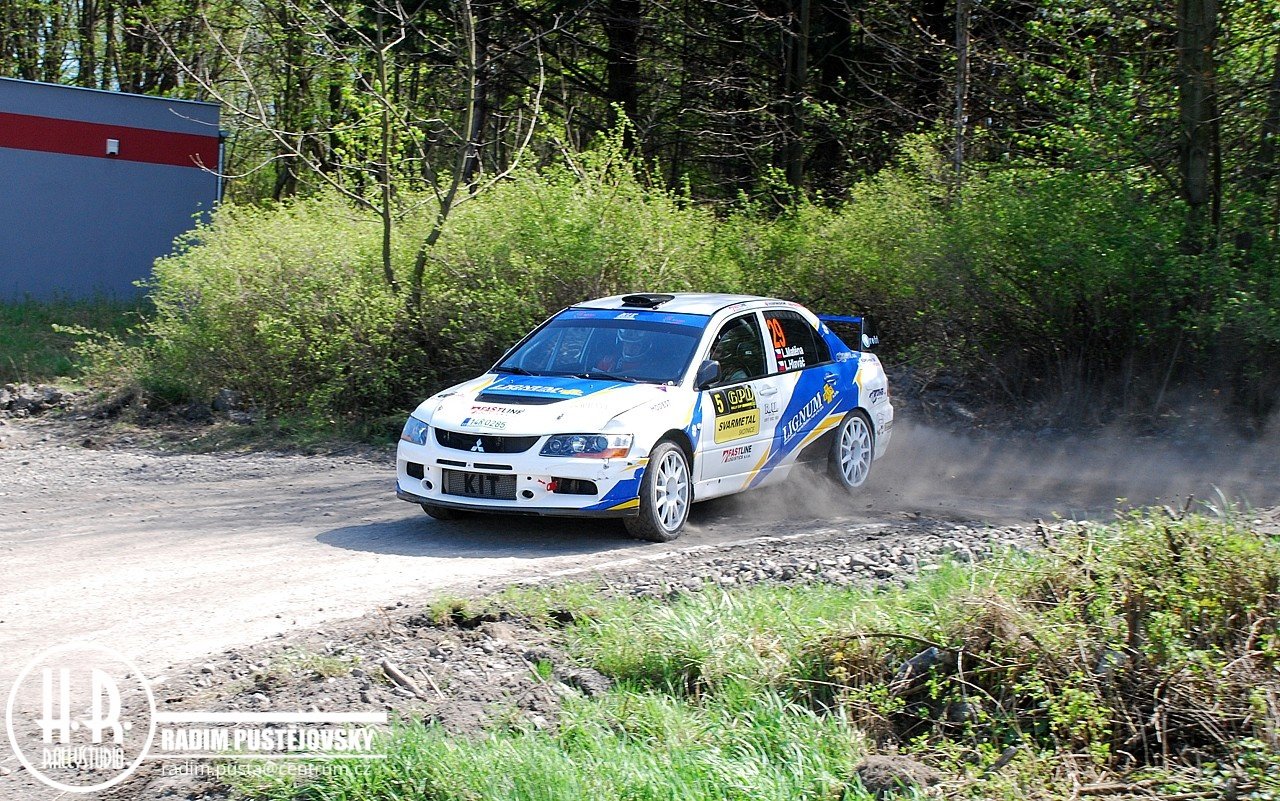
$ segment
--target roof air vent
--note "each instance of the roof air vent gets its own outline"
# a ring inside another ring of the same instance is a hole
[[[675,298],[675,295],[665,294],[634,294],[623,296],[622,301],[624,306],[648,308],[652,309]]]

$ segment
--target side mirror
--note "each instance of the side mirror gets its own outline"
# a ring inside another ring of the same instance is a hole
[[[695,377],[695,389],[702,390],[714,384],[720,379],[721,373],[719,361],[713,360],[705,360],[700,364]]]

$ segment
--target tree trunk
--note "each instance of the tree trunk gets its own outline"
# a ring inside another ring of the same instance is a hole
[[[118,53],[116,37],[116,6],[109,0],[105,1],[103,7],[103,16],[105,25],[104,38],[105,43],[100,88],[106,90],[116,88],[116,80],[119,73]]]
[[[63,11],[61,5],[53,4],[49,14],[48,23],[43,36],[43,54],[41,74],[41,80],[52,83],[60,83],[62,78],[65,40]],[[33,12],[33,17],[38,20],[41,13],[38,5]]]
[[[607,98],[611,105],[608,122],[612,128],[619,124],[619,110],[631,123],[624,132],[623,146],[628,152],[635,146],[634,129],[639,117],[639,99],[638,76],[640,31],[642,10],[640,0],[608,0],[604,8],[603,26],[607,44],[606,86]]]
[[[481,170],[481,157],[485,130],[488,125],[489,110],[490,72],[488,61],[489,39],[489,12],[484,3],[476,3],[477,9],[473,11],[475,22],[475,49],[476,55],[474,112],[471,116],[469,128],[466,133],[467,139],[467,155],[462,172],[462,181],[469,186],[473,186]]]
[[[1216,69],[1214,53],[1218,31],[1219,0],[1179,0],[1177,44],[1178,60],[1180,133],[1178,154],[1182,194],[1187,206],[1187,228],[1183,247],[1190,253],[1202,252],[1207,236],[1206,215],[1216,205],[1218,188],[1212,177],[1212,153],[1218,119],[1216,104]]]
[[[798,0],[793,12],[789,27],[790,38],[786,61],[785,95],[788,111],[788,136],[785,155],[785,169],[788,185],[798,189],[803,185],[805,148],[805,111],[804,106],[808,85],[811,0]]]
[[[1256,163],[1253,176],[1256,190],[1263,199],[1270,196],[1273,204],[1269,235],[1273,240],[1280,239],[1280,187],[1275,186],[1277,176],[1280,175],[1280,164],[1277,159],[1280,148],[1280,47],[1276,47],[1271,79],[1267,92],[1266,112],[1260,130]]]
[[[968,95],[969,71],[969,59],[970,13],[969,0],[956,0],[955,22],[956,62],[956,70],[954,92],[954,131],[953,166],[956,192],[961,187],[966,145],[967,113],[966,106]]]
[[[97,83],[97,56],[96,39],[98,8],[96,0],[82,0],[80,7],[80,14],[78,36],[78,64],[76,84],[83,87],[95,87]]]
[[[381,106],[379,134],[380,160],[377,172],[380,196],[379,212],[382,226],[381,259],[384,279],[393,292],[398,292],[399,287],[394,275],[391,259],[393,229],[392,188],[390,154],[393,131],[388,103],[385,99]],[[378,91],[384,98],[388,98],[387,48],[384,33],[384,14],[381,10],[377,13],[376,44],[376,60],[378,75]]]

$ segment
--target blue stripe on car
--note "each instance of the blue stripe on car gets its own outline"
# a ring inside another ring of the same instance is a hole
[[[584,397],[618,385],[616,381],[583,379],[570,376],[559,376],[537,375],[532,376],[514,375],[504,375],[485,388],[486,392],[498,392],[511,395],[546,398],[551,397],[566,399]]]
[[[775,429],[768,456],[748,483],[748,488],[757,486],[803,442],[830,414],[846,412],[858,406],[859,388],[853,380],[857,370],[857,354],[852,359],[823,367],[805,370],[798,379],[790,400]]]

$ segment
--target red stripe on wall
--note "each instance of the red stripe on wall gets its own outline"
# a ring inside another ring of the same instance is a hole
[[[0,147],[147,163],[218,169],[218,136],[205,136],[123,126],[0,112]],[[107,156],[107,139],[119,141],[119,155]]]

